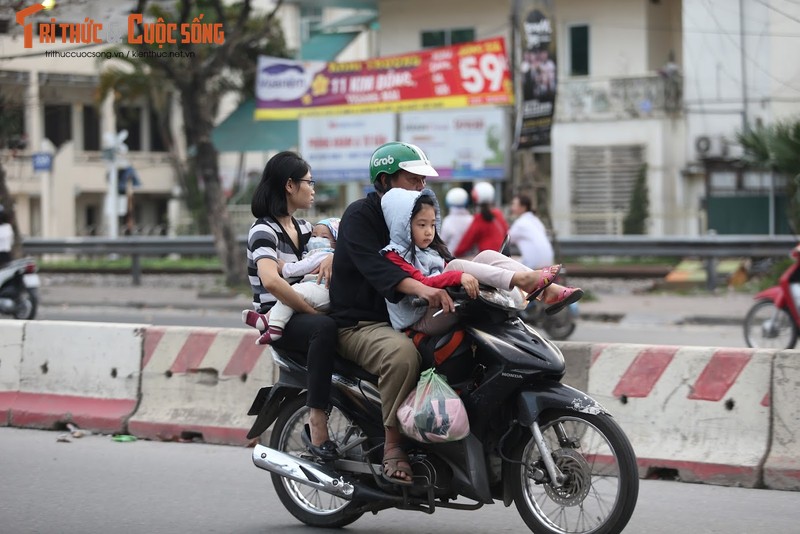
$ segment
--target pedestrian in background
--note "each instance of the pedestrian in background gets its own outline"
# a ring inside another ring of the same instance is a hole
[[[12,226],[10,223],[10,218],[7,211],[0,204],[0,267],[11,261],[11,252],[14,242],[14,235]]]
[[[495,188],[487,182],[479,182],[474,185],[472,192],[473,202],[478,206],[480,211],[474,215],[472,222],[453,253],[455,257],[463,257],[472,250],[477,248],[476,252],[487,250],[499,251],[506,237],[508,230],[508,225],[501,211],[494,206],[495,196]]]
[[[470,225],[473,219],[472,214],[468,211],[467,206],[469,199],[467,191],[460,187],[456,187],[449,190],[445,197],[445,202],[448,208],[448,214],[443,218],[442,223],[441,237],[449,250],[456,250],[464,234]]]
[[[554,262],[554,252],[544,225],[533,211],[531,198],[523,194],[518,194],[511,201],[511,212],[516,218],[509,231],[510,242],[516,245],[522,257],[522,263],[528,267],[534,269],[550,265]]]

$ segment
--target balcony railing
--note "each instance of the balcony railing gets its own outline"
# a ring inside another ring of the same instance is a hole
[[[560,122],[568,122],[646,118],[661,118],[677,114],[682,108],[682,79],[677,74],[670,77],[657,75],[603,79],[593,78],[560,80],[558,88],[558,98],[556,108],[556,120]]]

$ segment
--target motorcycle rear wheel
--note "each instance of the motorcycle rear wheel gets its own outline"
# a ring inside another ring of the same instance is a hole
[[[354,523],[363,513],[350,511],[352,502],[278,475],[273,473],[271,476],[275,490],[284,507],[296,518],[309,526],[327,528],[339,528]],[[305,404],[307,395],[303,394],[287,403],[273,426],[269,447],[296,456],[310,456],[301,439],[301,432],[308,418],[308,409]],[[354,425],[341,411],[334,407],[328,421],[329,436],[340,446],[347,433],[348,428]],[[360,453],[357,447],[348,452],[348,456]]]
[[[17,306],[14,313],[15,319],[24,320],[33,320],[36,314],[38,305],[38,297],[37,290],[25,287],[21,291],[16,301]]]
[[[786,309],[776,308],[773,302],[769,300],[760,300],[748,312],[745,318],[743,327],[745,340],[748,347],[755,348],[769,348],[785,350],[793,348],[797,344],[798,333],[793,319]]]
[[[555,410],[544,413],[539,422],[543,436],[559,468],[568,478],[561,488],[556,488],[548,482],[536,482],[532,477],[534,470],[545,471],[538,448],[532,437],[515,451],[514,457],[524,463],[515,467],[514,477],[511,481],[515,504],[522,518],[535,534],[618,534],[624,529],[634,510],[638,497],[639,479],[634,451],[623,431],[610,416],[603,414],[588,414],[565,410]],[[567,438],[561,441],[556,433],[560,433]]]

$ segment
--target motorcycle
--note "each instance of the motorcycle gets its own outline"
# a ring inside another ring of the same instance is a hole
[[[36,263],[33,258],[22,258],[0,266],[0,314],[10,315],[17,319],[30,320],[35,317],[38,306],[38,289],[40,285]]]
[[[463,289],[450,289],[460,321],[456,329],[441,336],[414,335],[425,367],[434,365],[461,398],[469,415],[470,433],[464,440],[442,443],[405,442],[413,474],[413,486],[403,486],[385,481],[381,476],[384,437],[377,377],[337,355],[328,425],[330,437],[337,443],[340,457],[327,463],[313,457],[302,443],[301,432],[306,419],[304,355],[270,348],[280,371],[278,382],[259,390],[248,413],[257,417],[247,437],[260,440],[251,453],[255,466],[270,472],[275,491],[285,508],[302,523],[318,527],[342,527],[356,521],[362,514],[392,508],[434,513],[437,508],[476,510],[498,499],[507,507],[513,503],[531,531],[540,534],[584,533],[613,534],[621,532],[629,520],[637,502],[639,484],[636,458],[629,440],[608,411],[588,395],[560,382],[565,372],[565,360],[560,350],[517,316],[526,305],[519,292],[482,287],[478,299],[469,299]]]
[[[790,257],[795,261],[780,277],[777,285],[761,291],[754,296],[756,302],[747,313],[744,322],[744,335],[747,346],[753,348],[764,348],[791,349],[796,345],[800,328],[800,266],[800,244],[791,251]]]
[[[578,303],[573,303],[557,313],[553,315],[546,315],[545,310],[546,306],[538,300],[531,300],[525,309],[520,313],[520,317],[534,329],[539,328],[543,329],[551,340],[566,340],[571,336],[576,327],[576,321],[579,315],[578,308]],[[568,285],[567,283],[564,268],[555,281],[562,285]]]

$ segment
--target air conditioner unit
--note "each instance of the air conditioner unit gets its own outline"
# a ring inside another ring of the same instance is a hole
[[[729,151],[729,143],[722,135],[700,135],[695,138],[694,145],[697,159],[718,158],[728,157]]]

